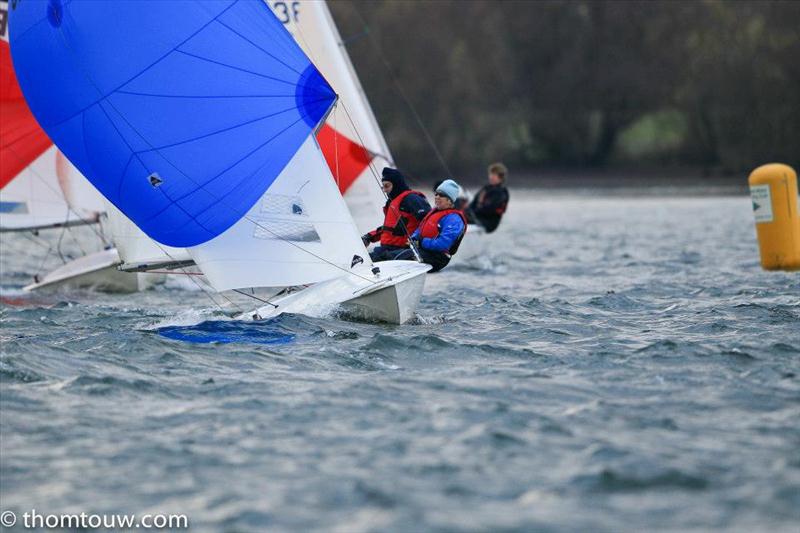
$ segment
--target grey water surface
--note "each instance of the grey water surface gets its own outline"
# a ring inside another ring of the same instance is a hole
[[[262,324],[227,323],[204,293],[181,281],[133,296],[78,293],[26,296],[19,290],[39,266],[45,251],[20,235],[2,234],[2,303],[0,317],[0,511],[56,513],[178,513],[188,515],[192,531],[624,531],[671,530],[797,531],[800,520],[800,273],[768,273],[760,270],[750,203],[747,197],[623,197],[514,191],[508,215],[492,239],[491,258],[429,276],[417,323],[400,327],[357,323],[334,317],[287,316]],[[192,315],[213,321],[196,329],[183,327]],[[172,326],[170,339],[153,327]]]

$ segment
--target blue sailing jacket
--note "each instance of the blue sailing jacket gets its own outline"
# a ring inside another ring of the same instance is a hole
[[[462,218],[456,212],[445,216],[439,221],[440,231],[438,236],[434,238],[422,238],[421,243],[423,249],[438,252],[447,252],[453,245],[457,239],[461,236],[465,229]],[[419,239],[421,229],[421,225],[412,235],[412,239]]]

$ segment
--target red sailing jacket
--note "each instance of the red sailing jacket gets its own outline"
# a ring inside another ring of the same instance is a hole
[[[416,194],[424,198],[424,194],[420,192],[412,190],[406,190],[401,193],[392,200],[389,204],[383,208],[385,216],[384,225],[377,229],[369,233],[372,243],[379,239],[382,246],[408,247],[408,237],[418,228],[419,222],[414,217],[400,210],[400,205],[405,198],[411,194]]]
[[[462,211],[454,209],[434,210],[430,211],[423,219],[420,223],[420,240],[423,238],[435,238],[439,236],[440,230],[439,223],[441,219],[450,214],[456,214],[461,218],[464,225],[464,230],[448,250],[448,254],[452,256],[457,252],[461,242],[466,232],[467,225],[467,221]]]

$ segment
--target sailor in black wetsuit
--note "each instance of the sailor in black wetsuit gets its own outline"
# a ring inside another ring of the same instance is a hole
[[[371,259],[375,262],[395,259],[395,255],[409,248],[408,238],[417,228],[420,222],[431,209],[430,205],[422,192],[411,190],[408,186],[402,173],[395,169],[385,167],[382,172],[382,183],[383,189],[387,196],[387,201],[383,209],[385,217],[383,225],[361,237],[366,247],[372,242],[381,241],[370,253]]]
[[[466,211],[467,218],[470,223],[477,223],[484,227],[487,233],[495,231],[499,224],[502,217],[506,210],[509,199],[509,194],[505,184],[508,171],[505,165],[501,163],[494,163],[488,167],[488,177],[489,183],[482,188],[473,199]]]

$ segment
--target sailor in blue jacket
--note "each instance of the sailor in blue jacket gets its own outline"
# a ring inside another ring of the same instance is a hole
[[[454,180],[447,179],[436,188],[435,197],[435,208],[428,213],[411,236],[412,241],[415,241],[423,262],[433,265],[431,272],[437,272],[448,264],[452,255],[456,253],[466,231],[467,224],[463,213],[454,207],[459,196],[460,188]],[[414,259],[413,253],[409,250],[396,257],[396,259]]]

